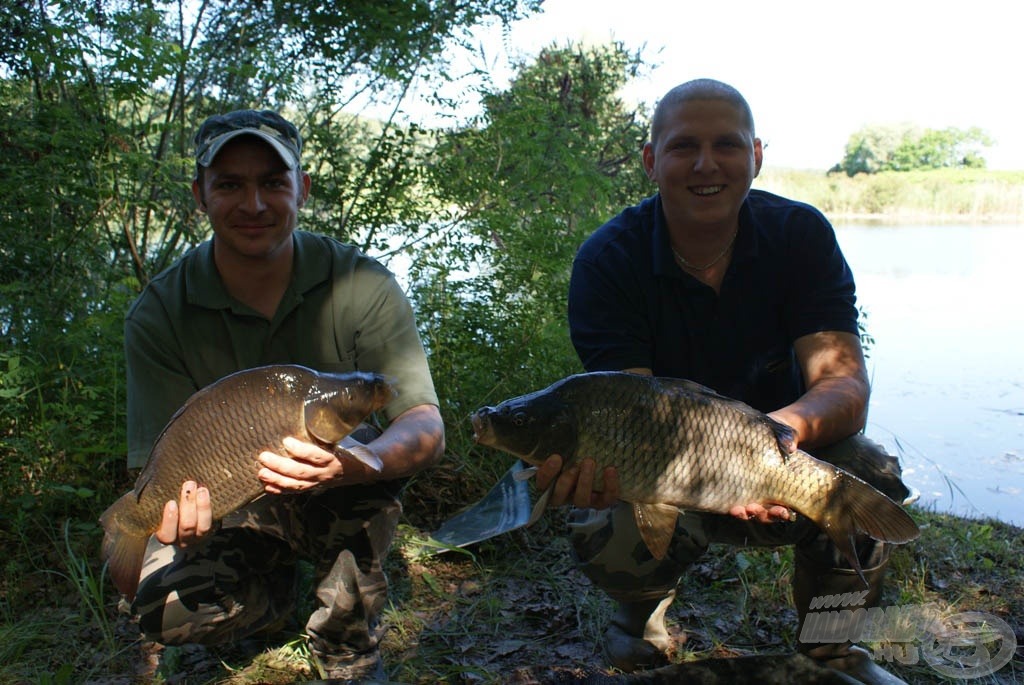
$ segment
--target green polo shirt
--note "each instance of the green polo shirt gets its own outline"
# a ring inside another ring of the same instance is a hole
[[[229,296],[214,265],[212,240],[199,245],[151,281],[127,312],[125,327],[127,386],[128,467],[143,467],[152,446],[167,422],[194,392],[233,372],[274,363],[295,363],[323,372],[375,371],[395,379],[399,395],[383,411],[389,421],[413,406],[438,402],[410,303],[391,272],[356,248],[326,237],[296,230],[292,280],[272,321]]]

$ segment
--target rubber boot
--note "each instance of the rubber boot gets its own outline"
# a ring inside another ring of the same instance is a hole
[[[862,571],[868,583],[867,589],[856,573],[849,569],[816,567],[810,563],[802,563],[799,559],[795,569],[793,587],[794,602],[799,616],[798,639],[798,650],[824,666],[846,676],[853,683],[868,685],[907,685],[907,683],[876,664],[868,651],[848,641],[819,643],[813,641],[801,642],[800,637],[809,638],[803,632],[811,601],[816,597],[845,595],[851,601],[846,607],[836,606],[819,609],[832,613],[828,631],[837,635],[849,634],[842,621],[852,626],[857,620],[851,612],[844,612],[843,609],[869,608],[878,606],[881,596],[884,577],[888,563],[887,557],[879,566]]]
[[[605,633],[603,647],[608,663],[621,671],[628,673],[656,668],[669,663],[668,653],[676,642],[668,633],[665,623],[665,614],[677,594],[672,589],[666,596],[637,602],[620,602]]]

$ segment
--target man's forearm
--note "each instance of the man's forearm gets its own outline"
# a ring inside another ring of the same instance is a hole
[[[866,424],[868,389],[867,381],[854,377],[823,378],[795,402],[771,413],[772,417],[785,423],[797,431],[798,446],[805,448],[831,444],[856,433]]]
[[[382,461],[383,469],[379,477],[383,479],[392,479],[410,476],[436,462],[443,454],[445,444],[443,423],[437,406],[424,404],[413,407],[404,412],[392,422],[384,433],[370,444],[373,451]]]

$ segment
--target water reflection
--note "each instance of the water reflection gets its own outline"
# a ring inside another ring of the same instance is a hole
[[[873,390],[867,434],[902,456],[906,481],[921,491],[923,503],[961,515],[994,517],[1024,526],[1024,344],[1024,316],[1021,305],[1024,246],[1024,226],[890,226],[837,224],[839,241],[857,279],[860,303],[867,313],[868,332],[877,340],[868,355]]]

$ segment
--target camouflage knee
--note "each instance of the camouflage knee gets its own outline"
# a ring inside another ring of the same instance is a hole
[[[677,524],[675,536],[665,558],[659,561],[651,555],[636,526],[632,508],[627,502],[605,510],[581,509],[572,511],[569,516],[570,538],[580,569],[595,585],[619,602],[635,602],[662,597],[675,588],[684,570],[706,550],[707,545],[694,538],[682,522]]]
[[[311,502],[305,510],[310,524],[316,522],[315,529],[310,528],[307,543],[316,545],[320,553],[315,566],[319,606],[309,618],[306,627],[311,639],[311,647],[315,652],[350,659],[376,651],[382,632],[378,616],[386,601],[388,587],[383,565],[402,511],[400,502],[396,499],[392,485],[378,484],[374,486],[341,488]]]
[[[888,454],[882,446],[861,434],[856,434],[834,444],[808,450],[814,457],[832,464],[855,475],[868,483],[897,503],[902,503],[911,493],[901,479],[902,470],[897,457]]]
[[[140,628],[147,639],[166,644],[200,643],[216,644],[237,640],[277,622],[293,610],[295,603],[295,565],[290,550],[279,541],[247,530],[234,529],[227,533],[218,533],[206,544],[185,550],[151,539],[134,605],[139,617]]]

